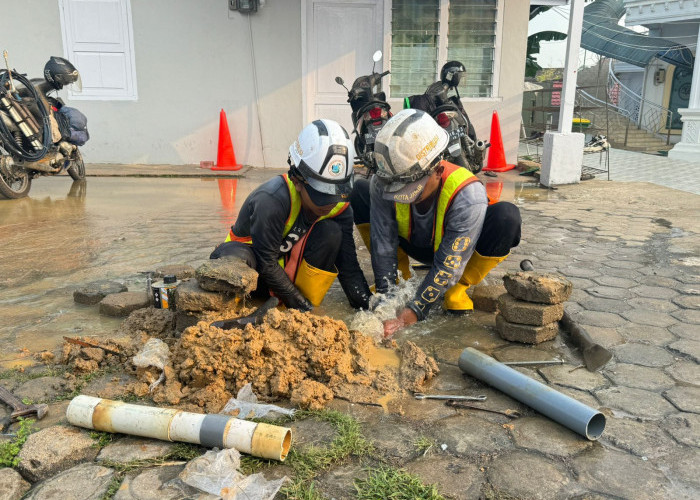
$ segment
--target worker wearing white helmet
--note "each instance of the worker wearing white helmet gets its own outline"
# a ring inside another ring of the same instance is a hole
[[[304,310],[319,306],[337,275],[351,305],[357,308],[367,308],[370,294],[368,286],[358,262],[353,237],[353,214],[348,200],[354,184],[353,162],[355,149],[346,131],[336,122],[324,119],[314,121],[303,129],[289,149],[289,172],[265,182],[251,193],[242,205],[238,218],[232,227],[224,243],[218,246],[209,258],[237,255],[259,272],[258,292],[274,294],[288,307]]]
[[[463,313],[473,310],[473,305],[465,290],[477,284],[519,244],[521,220],[518,209],[512,203],[502,202],[489,206],[485,188],[473,174],[466,169],[442,160],[442,153],[448,143],[448,133],[425,112],[415,109],[406,109],[398,113],[387,122],[377,136],[374,149],[377,171],[371,181],[358,181],[351,199],[356,224],[370,251],[377,292],[385,293],[396,280],[398,269],[405,276],[409,273],[408,256],[431,266],[413,298],[398,314],[396,319],[384,321],[384,332],[387,337],[403,327],[425,318],[432,306],[444,296],[443,306],[448,312]]]

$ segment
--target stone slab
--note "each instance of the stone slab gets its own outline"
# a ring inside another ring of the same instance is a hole
[[[19,500],[31,487],[29,483],[23,479],[21,475],[12,468],[2,468],[0,471],[0,500]]]
[[[178,313],[180,312],[191,313],[196,313],[208,311],[217,311],[222,309],[235,307],[238,302],[237,296],[222,293],[203,290],[195,280],[191,280],[181,283],[175,290],[174,295]]]
[[[622,363],[628,363],[651,367],[661,367],[668,366],[674,363],[674,356],[666,350],[660,347],[636,343],[629,343],[613,348],[615,358]]]
[[[37,485],[27,496],[25,500],[46,500],[53,499],[60,500],[67,499],[94,500],[101,500],[105,494],[115,473],[112,469],[92,464],[81,464],[63,472]]]
[[[498,308],[503,319],[511,323],[523,324],[539,326],[547,325],[560,320],[563,315],[564,307],[563,303],[555,304],[540,304],[519,300],[507,293],[501,295],[498,299]]]
[[[249,267],[243,260],[233,257],[224,257],[208,261],[197,268],[195,275],[200,287],[207,291],[224,292],[240,295],[250,294],[257,286],[258,273]]]
[[[487,312],[496,312],[498,309],[498,298],[503,294],[507,293],[505,288],[502,283],[494,285],[487,285],[481,284],[474,287],[471,296],[475,309]]]
[[[501,425],[469,415],[461,415],[447,418],[434,423],[429,432],[436,438],[438,446],[447,445],[446,451],[449,453],[467,456],[491,454],[495,448],[502,451],[513,447],[510,437]]]
[[[585,369],[580,369],[572,371],[572,365],[554,365],[552,366],[545,366],[537,369],[538,371],[550,385],[554,384],[568,387],[583,391],[599,389],[608,385],[607,379],[597,372],[590,372]]]
[[[29,380],[21,384],[13,391],[15,395],[21,399],[30,401],[34,403],[47,402],[54,399],[58,396],[73,390],[74,384],[65,379],[66,378],[49,376]]]
[[[585,326],[608,327],[618,327],[625,324],[626,320],[617,314],[607,312],[583,310],[573,315],[572,318],[575,322]]]
[[[554,322],[547,325],[540,326],[524,325],[506,321],[499,313],[496,317],[496,328],[500,336],[506,340],[530,344],[538,344],[555,338],[559,332],[559,327],[558,322]]]
[[[87,305],[93,305],[97,304],[108,295],[127,291],[129,289],[124,284],[114,281],[101,280],[90,283],[78,289],[73,292],[73,298],[76,303]]]
[[[641,325],[630,323],[618,328],[618,332],[626,339],[633,342],[641,342],[660,346],[664,346],[676,338],[665,328],[647,325]]]
[[[131,437],[126,437],[104,447],[99,453],[96,460],[99,462],[104,461],[108,461],[120,463],[126,463],[135,460],[145,460],[154,459],[166,456],[174,448],[175,444],[163,441]]]
[[[682,295],[672,299],[675,304],[683,308],[690,309],[700,309],[700,295]]]
[[[675,407],[684,412],[700,413],[700,388],[685,386],[676,386],[668,390],[663,394]]]
[[[573,456],[592,446],[593,442],[582,438],[577,434],[563,426],[545,417],[537,415],[538,416],[520,418],[513,421],[513,427],[511,433],[514,442],[517,447],[536,451],[548,455],[562,457],[568,457]]]
[[[676,319],[685,323],[690,323],[696,325],[700,325],[700,310],[690,309],[683,309],[670,314]]]
[[[631,279],[607,275],[592,278],[592,280],[600,285],[619,288],[628,289],[637,285],[637,282]]]
[[[689,361],[681,360],[668,367],[665,368],[665,372],[670,375],[673,379],[682,384],[691,385],[696,387],[700,387],[700,367],[697,363]]]
[[[317,489],[320,495],[312,498],[337,499],[345,499],[356,498],[357,491],[355,487],[355,480],[365,480],[368,476],[370,469],[366,466],[361,465],[353,462],[340,467],[336,467],[322,474],[316,479]]]
[[[681,338],[692,340],[697,340],[700,336],[698,326],[694,325],[682,323],[679,323],[670,327],[669,328],[670,332],[677,336]]]
[[[18,470],[24,477],[33,482],[47,478],[59,472],[67,469],[82,461],[93,461],[98,450],[93,446],[94,442],[86,433],[75,427],[53,426],[30,435],[18,455],[19,461]]]
[[[667,327],[677,322],[678,321],[671,316],[677,314],[676,312],[670,314],[650,310],[648,309],[634,309],[620,313],[622,316],[628,320],[636,324],[663,327]]]
[[[664,456],[671,452],[674,447],[674,442],[670,437],[659,429],[658,423],[649,421],[645,422],[627,418],[620,418],[607,415],[606,420],[606,428],[600,439],[605,445],[610,444],[618,448],[629,452],[636,456],[654,459]]]
[[[617,363],[610,368],[605,369],[605,373],[616,385],[637,388],[652,391],[660,391],[675,386],[675,381],[661,369],[633,364],[623,363]]]
[[[675,290],[664,287],[656,286],[641,285],[630,289],[630,291],[641,297],[645,297],[659,299],[665,299],[669,300],[677,296],[679,294]]]
[[[148,469],[134,476],[130,475],[125,478],[115,495],[113,500],[181,500],[187,498],[195,498],[199,500],[219,498],[212,495],[204,494],[176,479],[185,466],[179,465],[170,465]]]
[[[479,498],[482,486],[485,480],[484,475],[478,466],[450,456],[436,455],[429,451],[427,455],[405,465],[405,469],[410,473],[416,475],[425,484],[436,484],[440,493],[456,500],[470,500]]]
[[[150,306],[150,301],[148,295],[144,292],[120,292],[122,293],[113,294],[106,296],[99,304],[99,313],[107,316],[120,317],[127,316],[132,312],[138,309],[144,308]]]
[[[629,299],[626,304],[637,309],[646,309],[652,311],[666,313],[672,312],[680,308],[675,304],[665,299],[658,299],[642,297],[638,297],[633,299]]]
[[[512,498],[523,498],[539,500],[544,500],[558,497],[558,493],[562,490],[566,490],[571,480],[564,465],[556,461],[525,451],[516,451],[498,456],[486,467],[486,474],[490,483],[498,494]]]
[[[565,302],[569,297],[573,289],[573,285],[563,277],[559,275],[548,273],[526,272],[507,273],[503,278],[504,284],[508,292],[517,299],[539,303],[555,304]]]
[[[684,356],[689,357],[697,363],[700,363],[700,341],[684,339],[672,343],[667,346],[672,351]],[[696,338],[700,339],[700,328],[698,328],[697,336]]]
[[[663,421],[661,425],[677,442],[690,446],[700,447],[700,415],[691,413],[682,413],[668,418]]]
[[[328,447],[337,436],[337,432],[330,423],[311,418],[295,421],[288,425],[291,428],[295,446],[301,446],[302,448],[310,446],[321,447]]]
[[[615,299],[596,297],[589,295],[576,300],[584,309],[591,311],[597,311],[613,313],[620,313],[628,310],[633,307],[626,302],[619,299]]]
[[[698,464],[700,464],[700,450],[696,449],[686,449],[684,448],[667,457],[664,464],[664,471],[666,475],[676,483],[680,481],[687,487],[686,498],[696,498],[700,489],[700,474],[698,474]],[[674,498],[683,498],[680,494]]]
[[[613,299],[628,299],[634,297],[633,293],[627,289],[623,288],[609,286],[605,286],[601,285],[601,286],[594,287],[586,290],[586,292],[594,297],[597,297]]]
[[[414,444],[421,434],[417,427],[406,422],[402,419],[397,419],[390,416],[376,420],[375,422],[363,424],[363,432],[365,436],[373,441],[379,454],[388,459],[402,463],[407,460],[417,458],[417,453]]]
[[[167,275],[172,275],[176,276],[177,280],[182,280],[195,277],[195,270],[193,267],[186,264],[169,264],[171,265],[166,265],[156,268],[154,275],[154,278],[161,278]]]
[[[649,419],[661,419],[677,411],[667,400],[657,393],[641,389],[622,387],[611,387],[613,388],[603,389],[595,392],[596,397],[600,400],[602,404],[610,408],[620,410],[634,417]]]

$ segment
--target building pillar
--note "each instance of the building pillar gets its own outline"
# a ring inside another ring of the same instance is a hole
[[[696,48],[696,56],[694,64],[690,95],[688,108],[681,108],[677,110],[681,115],[681,120],[683,124],[681,139],[668,153],[669,157],[676,159],[700,163],[700,64],[697,59],[700,54]],[[696,42],[700,42],[700,26],[698,32],[698,36]]]
[[[578,61],[582,31],[584,0],[571,0],[570,5],[569,22],[564,77],[561,98],[558,132],[546,132],[544,138],[540,183],[548,187],[560,184],[571,184],[580,182],[585,136],[581,133],[572,133],[572,123],[576,93]]]

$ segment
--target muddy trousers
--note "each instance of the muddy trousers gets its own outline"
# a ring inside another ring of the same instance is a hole
[[[521,233],[521,218],[519,210],[514,204],[507,202],[501,202],[488,206],[482,230],[474,250],[483,257],[503,257],[509,254],[511,249],[519,244]],[[354,216],[355,225],[370,223],[370,204],[369,181],[364,179],[358,179],[351,195],[351,204]],[[399,238],[399,244],[409,256],[425,264],[431,265],[433,261],[433,249],[414,246],[404,238]]]

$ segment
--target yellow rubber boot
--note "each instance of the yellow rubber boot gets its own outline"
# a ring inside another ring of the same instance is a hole
[[[321,304],[330,287],[338,274],[337,272],[331,272],[315,268],[307,263],[306,260],[303,260],[296,274],[295,285],[299,290],[315,307]]]
[[[473,302],[466,293],[468,288],[481,282],[491,270],[495,268],[499,263],[506,259],[507,255],[500,257],[486,257],[482,256],[475,251],[468,262],[458,283],[452,286],[445,294],[443,306],[448,312],[460,314],[468,312],[473,310]]]

